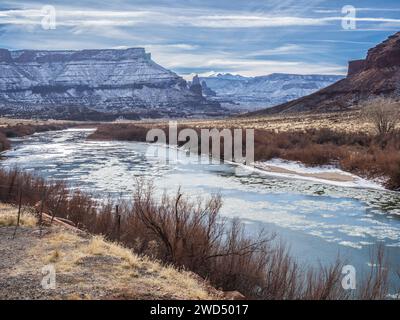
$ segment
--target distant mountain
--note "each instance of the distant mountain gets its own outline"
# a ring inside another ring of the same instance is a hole
[[[252,113],[249,115],[258,115],[276,113],[283,113],[309,111],[314,112],[337,111],[346,110],[350,108],[357,108],[360,103],[369,99],[379,96],[400,99],[400,31],[390,37],[382,43],[369,50],[365,60],[349,61],[349,68],[347,77],[328,87],[308,96],[271,108]]]
[[[217,101],[209,101],[198,91],[191,90],[185,80],[176,74],[164,68],[152,61],[150,54],[145,52],[144,48],[132,48],[121,50],[114,49],[69,51],[45,51],[27,50],[11,51],[4,49],[0,49],[0,114],[16,116],[39,116],[43,117],[84,119],[88,118],[111,119],[121,115],[129,118],[150,117],[162,117],[171,116],[175,117],[217,115],[226,113]]]
[[[254,77],[245,77],[240,75],[226,74],[222,73],[200,78],[200,81],[204,82],[209,89],[216,93],[217,100],[228,105],[235,106],[238,108],[254,110],[254,109],[277,105],[309,94],[317,91],[343,78],[342,76],[330,75],[312,75],[276,74]],[[207,92],[203,89],[203,93]]]

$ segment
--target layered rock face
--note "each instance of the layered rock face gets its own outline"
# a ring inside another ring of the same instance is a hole
[[[131,48],[122,50],[111,49],[99,50],[65,51],[37,51],[31,50],[9,51],[5,49],[0,49],[0,109],[2,114],[16,115],[20,114],[41,115],[45,113],[52,117],[57,117],[67,109],[89,110],[109,114],[125,114],[130,113],[145,117],[150,115],[165,116],[171,115],[176,116],[217,112],[221,111],[218,103],[207,101],[200,93],[189,90],[186,81],[174,73],[162,67],[151,60],[151,56],[142,48]]]
[[[335,111],[346,110],[353,107],[357,108],[361,103],[369,99],[379,96],[396,99],[400,99],[400,31],[377,46],[369,50],[365,60],[350,61],[349,66],[348,76],[332,85],[313,94],[272,108],[263,110],[251,115],[309,111]]]

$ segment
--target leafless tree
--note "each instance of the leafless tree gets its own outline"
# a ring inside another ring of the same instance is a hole
[[[400,124],[400,102],[395,101],[391,99],[388,99],[381,97],[370,100],[363,104],[363,114],[366,120],[373,124],[378,134],[382,136],[393,132],[399,122]]]

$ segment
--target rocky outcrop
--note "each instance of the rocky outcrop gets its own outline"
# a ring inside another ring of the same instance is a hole
[[[70,51],[43,51],[29,50],[9,51],[5,49],[0,49],[0,112],[4,114],[19,115],[23,114],[40,115],[44,112],[49,116],[57,118],[60,113],[56,108],[79,110],[83,108],[98,112],[110,114],[131,113],[146,116],[157,111],[157,116],[179,115],[186,116],[202,114],[209,112],[222,112],[218,103],[209,101],[200,94],[191,91],[185,80],[173,72],[166,69],[152,61],[151,55],[142,48],[131,48],[122,50],[113,49]]]
[[[258,115],[278,113],[301,112],[305,111],[316,112],[337,111],[346,110],[359,107],[360,103],[372,98],[379,96],[396,99],[400,99],[400,31],[377,46],[369,50],[365,60],[350,61],[349,65],[348,76],[344,79],[339,81],[328,87],[310,95],[269,109],[265,109],[249,115]]]
[[[391,36],[385,41],[376,47],[369,50],[366,60],[365,70],[375,69],[396,68],[400,68],[400,32],[399,32],[392,36]]]
[[[354,60],[349,62],[348,71],[347,77],[353,76],[363,70],[364,70],[366,64],[364,59],[360,60]]]
[[[200,81],[198,75],[195,75],[193,78],[189,88],[191,92],[198,96],[202,96],[202,87],[200,83]]]

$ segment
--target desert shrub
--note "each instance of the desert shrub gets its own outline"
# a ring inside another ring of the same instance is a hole
[[[88,136],[88,139],[97,140],[112,140],[135,141],[146,141],[146,135],[149,129],[143,126],[139,126],[130,124],[117,124],[119,125],[111,124],[105,124],[98,126],[95,132]]]
[[[0,128],[0,133],[4,134],[7,138],[11,138],[20,137],[33,134],[34,133],[39,132],[43,132],[55,130],[60,130],[65,129],[71,126],[71,124],[45,124],[41,125],[25,124],[18,124],[12,126],[10,125],[3,127]]]
[[[340,149],[333,145],[310,145],[303,148],[297,148],[288,150],[280,155],[287,160],[299,161],[311,166],[319,165],[323,165],[330,164],[338,160],[343,152]]]
[[[383,136],[392,133],[400,122],[400,102],[394,101],[395,100],[379,97],[372,100],[366,101],[362,107],[362,112],[365,119],[371,123],[374,127],[378,135]]]

